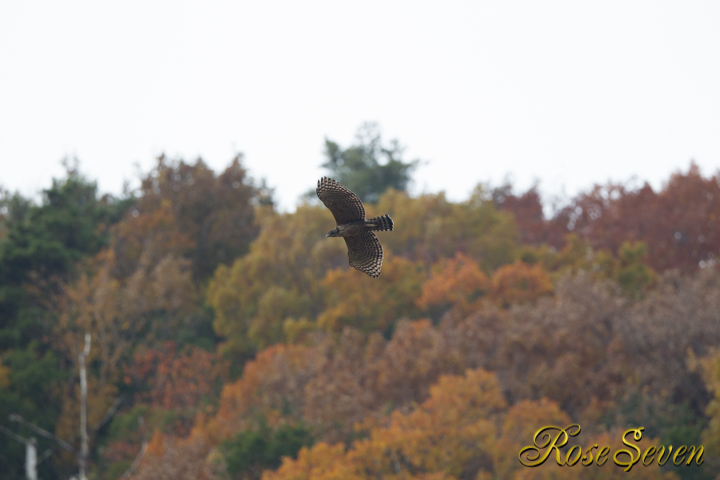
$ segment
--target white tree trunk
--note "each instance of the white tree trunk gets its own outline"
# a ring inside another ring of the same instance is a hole
[[[27,480],[38,480],[37,473],[37,450],[35,438],[31,438],[25,442],[26,448],[26,462],[25,467]]]
[[[36,440],[32,437],[28,439],[18,435],[0,424],[0,430],[18,442],[23,443],[26,447],[25,469],[27,480],[37,480],[37,455]],[[20,417],[16,414],[10,414],[9,418],[12,421],[19,421]]]
[[[86,331],[85,338],[85,343],[83,351],[78,356],[79,360],[81,400],[81,423],[80,427],[81,443],[81,449],[79,459],[79,480],[87,480],[86,474],[88,455],[89,457],[87,418],[87,380],[85,359],[89,355],[91,340],[91,334]]]

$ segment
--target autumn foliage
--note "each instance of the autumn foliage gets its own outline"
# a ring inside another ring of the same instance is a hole
[[[19,413],[78,448],[80,442],[78,356],[86,332],[92,337],[87,376],[91,479],[318,479],[618,479],[622,478],[711,480],[720,463],[720,285],[719,176],[704,177],[695,166],[673,175],[660,190],[619,184],[599,186],[566,201],[548,217],[537,188],[515,193],[511,186],[479,186],[466,201],[452,202],[442,193],[414,196],[390,188],[366,205],[368,216],[390,213],[397,229],[379,234],[386,253],[381,276],[374,280],[348,267],[345,242],[323,236],[335,223],[326,208],[309,200],[291,213],[276,212],[267,186],[250,178],[238,156],[218,175],[199,160],[192,164],[160,158],[133,198],[102,200],[77,172],[53,187],[42,207],[6,196],[0,233],[0,414]],[[616,466],[523,468],[516,457],[540,426],[582,424],[578,445],[607,444],[619,449],[622,430],[644,425],[644,444],[706,445],[705,466],[692,469],[641,467],[628,474]],[[57,451],[41,466],[41,478],[66,478],[76,471],[76,456]],[[0,436],[9,480],[22,478],[23,449]],[[60,236],[58,225],[86,225],[74,238]]]

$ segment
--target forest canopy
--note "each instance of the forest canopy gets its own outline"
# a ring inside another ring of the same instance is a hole
[[[203,163],[160,157],[136,190],[119,198],[105,194],[73,165],[43,193],[39,203],[3,190],[0,207],[0,470],[8,480],[24,479],[25,446],[10,434],[37,438],[40,479],[63,479],[78,473],[77,455],[29,427],[34,425],[81,451],[79,356],[87,333],[93,339],[87,358],[88,479],[282,479],[319,478],[490,479],[577,478],[566,469],[551,465],[529,470],[518,463],[517,454],[541,425],[581,423],[584,445],[615,442],[626,428],[644,426],[647,445],[705,445],[705,463],[699,467],[637,468],[637,478],[712,479],[720,466],[720,217],[720,173],[705,177],[694,164],[672,175],[659,190],[616,183],[592,186],[546,217],[538,188],[517,193],[511,184],[494,187],[481,183],[466,201],[450,202],[443,192],[410,196],[406,189],[416,162],[405,162],[398,142],[383,144],[375,128],[367,125],[356,144],[344,149],[328,139],[326,170],[366,199],[368,216],[390,213],[397,228],[380,236],[386,253],[381,277],[374,280],[348,267],[345,243],[323,236],[335,223],[325,207],[308,201],[291,213],[278,213],[266,182],[251,177],[239,155],[220,173]],[[623,470],[607,465],[592,478],[626,478]],[[18,414],[26,423],[9,420]]]

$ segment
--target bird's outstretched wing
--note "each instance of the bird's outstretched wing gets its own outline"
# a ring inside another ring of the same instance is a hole
[[[380,274],[384,255],[382,247],[378,238],[373,232],[366,232],[361,235],[344,237],[348,248],[349,263],[352,267],[369,275],[374,278],[378,277]]]
[[[361,201],[357,195],[336,181],[323,176],[318,182],[316,192],[319,198],[332,213],[338,225],[365,219],[365,211]]]

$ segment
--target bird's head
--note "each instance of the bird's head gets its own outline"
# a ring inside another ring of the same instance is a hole
[[[336,228],[330,231],[326,236],[326,238],[329,237],[333,237],[340,236],[340,231],[339,227],[336,227]]]

